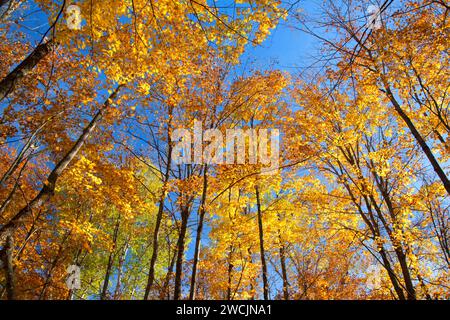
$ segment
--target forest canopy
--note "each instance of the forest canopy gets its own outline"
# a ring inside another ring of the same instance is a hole
[[[56,0],[0,0],[0,299],[67,300],[307,300],[342,299],[413,300],[450,299],[450,92],[449,39],[450,3],[446,0],[322,0],[318,1],[240,0]],[[287,45],[309,53],[301,56],[282,48]]]

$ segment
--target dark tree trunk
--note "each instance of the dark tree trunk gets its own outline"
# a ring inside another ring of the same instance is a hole
[[[263,290],[264,300],[268,300],[269,298],[268,290],[267,267],[265,258],[264,239],[263,223],[262,218],[262,213],[260,199],[260,195],[258,186],[255,186],[256,199],[257,203],[257,217],[258,221],[259,237],[260,251],[262,271],[263,285]]]
[[[165,299],[170,300],[170,294],[169,285],[173,272],[177,255],[177,250],[174,250],[174,252],[169,265],[164,282],[161,293],[160,294],[160,299],[163,300]]]
[[[12,235],[8,235],[6,241],[3,254],[3,262],[5,271],[6,285],[5,287],[7,295],[8,300],[16,300],[15,284],[14,261],[13,263],[14,240]]]
[[[234,267],[232,263],[233,249],[233,248],[230,244],[230,249],[228,257],[228,265],[227,276],[228,274],[227,283],[227,300],[231,300],[231,295],[232,277],[233,267]]]
[[[202,233],[203,229],[203,225],[205,214],[205,207],[207,188],[207,166],[205,165],[203,177],[203,186],[201,202],[200,207],[199,219],[196,238],[194,254],[194,258],[192,271],[190,287],[189,300],[195,300],[195,292],[197,268],[199,257]]]
[[[403,110],[400,105],[395,98],[387,82],[383,77],[384,84],[386,93],[388,97],[393,105],[396,111],[406,124],[414,137],[430,162],[435,172],[439,177],[447,192],[450,196],[450,182],[448,178],[430,149],[426,142],[413,123],[407,114]]]
[[[408,265],[406,260],[406,256],[402,249],[398,247],[395,251],[400,264],[406,288],[407,294],[407,299],[410,300],[416,300],[416,295],[415,288],[413,284]]]
[[[182,271],[185,243],[185,239],[187,230],[187,226],[189,215],[189,207],[184,207],[181,212],[181,224],[179,236],[177,244],[177,255],[176,266],[175,281],[174,296],[174,300],[179,300],[181,296],[181,285],[182,277],[183,269]]]
[[[6,239],[7,235],[12,234],[20,223],[20,222],[31,214],[32,210],[40,206],[53,195],[58,178],[70,163],[90,136],[97,124],[101,119],[103,110],[108,107],[117,94],[122,85],[119,85],[105,102],[102,108],[96,114],[72,147],[65,155],[55,166],[39,193],[8,222],[0,228],[0,244]]]
[[[8,95],[13,92],[18,82],[26,75],[45,57],[51,52],[54,44],[53,39],[46,42],[39,44],[27,58],[26,58],[12,71],[0,82],[0,101],[4,99]]]
[[[279,252],[280,254],[280,261],[282,274],[283,286],[283,296],[284,300],[289,300],[289,285],[286,267],[286,265],[285,248],[283,244],[280,244]]]
[[[163,179],[163,185],[159,202],[159,206],[155,224],[155,228],[153,234],[153,243],[152,241],[153,249],[150,264],[147,285],[145,290],[144,299],[148,300],[154,282],[155,274],[155,267],[158,255],[159,243],[158,245],[159,237],[159,233],[161,225],[163,215],[167,184],[169,180],[172,157],[171,126],[172,113],[172,109],[170,106],[169,111],[169,120],[167,134],[168,152],[166,170]]]
[[[100,296],[100,300],[106,300],[108,297],[108,293],[109,281],[114,261],[115,251],[116,245],[117,247],[117,242],[120,225],[120,216],[119,216],[115,225],[113,236],[113,246],[112,250],[109,255],[107,266],[105,273],[105,275],[102,290]]]
[[[380,218],[386,230],[394,248],[394,250],[400,265],[407,293],[407,300],[416,300],[416,295],[415,290],[408,265],[406,256],[402,247],[402,243],[395,239],[396,238],[392,235],[392,231],[387,224],[383,216],[381,209],[372,196],[371,197],[372,203]],[[382,177],[377,175],[375,170],[372,170],[372,175],[374,176],[376,184],[383,198],[392,221],[394,224],[397,220],[395,210],[391,198],[387,189],[387,184]]]
[[[255,279],[251,279],[253,280],[250,283],[250,292],[252,293],[250,299],[251,300],[255,300],[255,289],[254,291],[255,286],[254,281],[255,283]],[[252,264],[253,264],[253,254],[250,246],[247,251],[249,256],[249,263]]]

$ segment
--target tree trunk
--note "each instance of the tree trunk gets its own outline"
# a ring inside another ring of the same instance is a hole
[[[172,119],[172,109],[170,106],[169,111],[169,118],[167,134],[168,152],[166,170],[163,179],[163,185],[159,202],[159,206],[155,224],[155,228],[153,234],[153,249],[151,258],[148,278],[147,285],[145,290],[144,299],[148,300],[153,285],[155,274],[155,267],[158,255],[159,243],[158,245],[159,237],[159,233],[162,219],[163,215],[165,198],[166,194],[167,184],[169,180],[172,157],[171,127]]]
[[[14,244],[14,240],[12,235],[8,235],[6,241],[5,246],[3,250],[3,262],[5,271],[6,285],[5,287],[7,295],[8,300],[16,300],[15,283],[14,264],[13,260]]]
[[[406,298],[402,289],[400,286],[398,279],[394,271],[391,266],[391,264],[388,258],[387,254],[382,246],[381,245],[378,249],[383,261],[383,266],[387,271],[390,279],[398,296],[399,300],[406,300]]]
[[[18,82],[26,75],[45,57],[53,50],[54,41],[52,40],[47,41],[47,42],[39,44],[23,61],[0,82],[0,102],[6,97],[12,92],[13,92]]]
[[[27,140],[23,147],[21,149],[19,153],[16,157],[13,162],[0,179],[0,186],[6,183],[6,182],[14,173],[24,159],[25,155],[28,151],[33,149],[32,146],[37,136],[44,128],[47,124],[51,122],[54,118],[63,112],[58,112],[57,114],[50,117],[41,125],[37,128]],[[31,159],[32,150],[29,155],[26,157],[25,161],[27,162]],[[24,165],[21,170],[23,170]]]
[[[113,247],[109,255],[107,266],[104,279],[103,286],[100,296],[100,300],[106,300],[108,296],[108,293],[109,281],[114,261],[115,250],[117,245],[117,241],[120,225],[120,215],[119,215],[116,222],[113,235]]]
[[[402,249],[400,248],[396,248],[395,251],[401,267],[402,273],[404,279],[407,292],[407,299],[410,300],[416,300],[416,295],[415,288],[413,284],[408,265],[406,260],[406,256]]]
[[[256,199],[257,203],[257,213],[259,233],[259,237],[260,251],[262,270],[263,286],[263,290],[264,300],[268,300],[269,299],[268,290],[267,267],[265,258],[264,241],[264,233],[263,228],[262,215],[260,199],[260,195],[258,186],[255,186]]]
[[[387,233],[392,243],[396,255],[400,265],[407,293],[407,300],[416,300],[416,295],[415,290],[408,265],[406,256],[403,249],[403,244],[395,238],[392,234],[392,232],[383,216],[381,209],[378,205],[372,195],[370,198],[372,201],[374,207],[378,214],[380,219],[385,227]],[[374,170],[372,170],[372,175],[374,176],[376,184],[383,198],[394,227],[397,220],[395,211],[394,206],[391,200],[388,190],[386,190],[387,186],[382,177],[378,176]]]
[[[121,294],[122,278],[123,271],[123,267],[126,257],[128,250],[128,244],[126,244],[123,250],[123,254],[119,257],[118,272],[117,277],[116,286],[114,294],[113,299],[116,300],[120,299]]]
[[[122,85],[119,85],[105,102],[102,108],[96,114],[72,147],[56,165],[49,175],[47,180],[39,193],[8,222],[0,228],[0,244],[5,240],[8,235],[13,233],[23,219],[31,214],[32,210],[40,206],[53,195],[58,178],[70,163],[90,136],[97,124],[102,119],[102,113],[106,108],[110,106],[111,101],[115,98]]]
[[[396,111],[406,124],[421,148],[430,162],[434,170],[440,179],[444,186],[444,187],[450,196],[450,182],[428,145],[411,120],[408,116],[403,110],[400,105],[395,98],[386,80],[382,77],[385,89],[387,95],[394,107]]]
[[[160,299],[163,300],[165,299],[170,300],[170,290],[168,289],[171,277],[172,277],[174,267],[177,255],[177,250],[174,250],[174,253],[170,261],[170,263],[168,269],[160,295]]]
[[[283,296],[284,300],[289,300],[289,284],[287,275],[286,264],[285,252],[285,248],[283,244],[281,244],[279,249],[280,257],[280,261],[282,274],[283,286]]]
[[[228,277],[227,282],[227,300],[231,300],[231,295],[232,277],[233,267],[234,267],[232,263],[233,250],[233,246],[231,244],[230,247],[228,258],[228,266],[227,273]]]
[[[184,255],[185,239],[187,230],[187,226],[189,215],[189,209],[186,205],[186,207],[182,209],[181,216],[181,225],[180,232],[177,244],[177,255],[176,268],[175,281],[174,296],[174,300],[179,300],[181,296],[181,288],[183,260]]]
[[[205,213],[206,212],[205,207],[207,188],[207,168],[206,164],[204,168],[203,181],[203,187],[200,208],[199,220],[197,230],[196,240],[195,245],[194,258],[191,278],[190,291],[189,296],[189,300],[195,300],[195,296],[196,276],[200,250],[202,232],[203,230],[203,225]]]

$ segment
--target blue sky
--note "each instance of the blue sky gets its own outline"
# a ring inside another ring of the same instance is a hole
[[[273,64],[273,67],[294,73],[311,64],[314,56],[318,49],[317,45],[318,41],[312,36],[300,30],[300,23],[292,17],[285,21],[281,21],[262,44],[258,46],[249,45],[243,57],[243,61],[250,59],[255,60],[255,67],[267,67]],[[317,9],[318,5],[316,1],[301,1],[299,7],[302,13],[307,14],[313,14]]]

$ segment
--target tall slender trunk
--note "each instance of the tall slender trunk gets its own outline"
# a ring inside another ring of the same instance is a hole
[[[90,136],[99,121],[101,120],[103,111],[110,106],[111,102],[117,95],[122,85],[119,85],[105,102],[102,108],[98,111],[90,122],[83,131],[83,132],[72,147],[56,165],[49,175],[40,192],[8,222],[0,228],[0,244],[6,239],[7,235],[12,234],[18,226],[20,222],[31,214],[32,210],[40,206],[48,200],[53,194],[59,177],[78,153],[81,148]]]
[[[230,247],[228,258],[228,263],[227,276],[228,274],[227,281],[227,300],[231,300],[231,295],[232,277],[233,267],[234,267],[232,263],[233,247],[231,244]]]
[[[409,117],[403,110],[398,102],[394,96],[386,79],[382,76],[383,83],[385,88],[386,95],[390,100],[394,107],[396,111],[406,124],[417,142],[428,159],[432,166],[435,172],[439,177],[447,192],[450,196],[450,182],[448,178],[435,157],[432,152],[430,148]]]
[[[167,271],[166,276],[164,281],[162,290],[160,294],[160,299],[163,300],[165,299],[170,300],[170,290],[168,289],[169,285],[173,272],[173,268],[174,268],[177,255],[177,250],[174,250],[173,256],[172,257]]]
[[[416,300],[416,295],[415,288],[413,284],[411,276],[405,254],[401,248],[396,248],[395,251],[400,264],[401,269],[404,280],[407,293],[407,299],[410,300]]]
[[[181,288],[183,260],[184,255],[185,241],[186,234],[187,230],[187,226],[189,215],[189,207],[187,206],[181,209],[181,224],[179,236],[177,244],[177,255],[176,266],[175,281],[174,296],[174,300],[179,300],[181,296]]]
[[[366,217],[364,212],[361,207],[357,202],[353,194],[351,194],[353,203],[357,206],[358,210],[365,221],[367,226],[371,229],[374,238],[379,238],[381,235],[380,229],[377,223],[378,220],[386,221],[384,220],[382,212],[374,198],[371,196],[369,197],[365,196],[364,199],[366,206],[368,210],[368,218]],[[388,253],[382,244],[377,244],[377,249],[382,259],[382,264],[388,273],[389,278],[400,301],[401,300],[405,300],[406,298],[404,294],[403,287],[400,282],[400,280],[392,266],[389,257]],[[378,215],[378,219],[375,219],[374,213],[371,207],[373,207]],[[383,223],[386,229],[388,228],[387,224]],[[347,187],[348,191],[350,189]]]
[[[100,294],[100,300],[106,300],[107,298],[108,289],[109,285],[109,280],[112,267],[113,263],[113,252],[110,252],[106,269],[101,293]]]
[[[10,93],[14,91],[15,87],[20,80],[26,75],[45,57],[53,50],[54,40],[49,40],[49,41],[39,44],[28,56],[5,77],[0,81],[0,101],[7,97]]]
[[[351,198],[353,203],[358,209],[358,211],[365,223],[369,228],[374,238],[380,237],[381,233],[378,224],[380,220],[394,245],[391,229],[383,215],[383,213],[373,195],[362,195],[367,208],[367,212],[366,214],[356,199],[355,195],[352,192],[350,187],[346,182],[344,185]],[[384,248],[382,244],[378,244],[377,247],[379,253],[382,259],[382,265],[387,271],[392,284],[400,300],[406,300],[403,289],[404,287],[400,282],[399,278],[391,266],[388,253]],[[395,221],[395,217],[393,213],[393,209],[388,197],[378,179],[378,175],[374,174],[375,170],[371,170],[374,175],[374,178],[377,184],[378,190],[381,192],[389,210],[392,220]],[[358,162],[352,156],[346,155],[344,151],[341,150],[351,165],[355,165],[359,166]],[[373,208],[377,215],[377,220],[372,209]],[[357,177],[363,179],[362,174]],[[338,164],[342,167],[344,165]]]
[[[113,299],[116,300],[120,299],[121,294],[122,278],[123,271],[123,267],[129,247],[128,242],[123,249],[123,254],[119,257],[118,270],[117,278],[116,283],[116,287],[114,293]]]
[[[251,295],[250,300],[255,300],[255,285],[254,283],[255,279],[252,279],[250,282],[250,289]],[[247,251],[249,256],[249,262],[251,266],[253,263],[253,254],[250,246]]]
[[[264,241],[264,233],[263,228],[262,213],[260,199],[260,195],[258,186],[255,186],[256,199],[257,203],[257,215],[258,221],[259,237],[260,251],[262,271],[263,285],[263,290],[264,300],[269,300],[268,289],[267,268],[265,256]]]
[[[6,285],[5,286],[6,291],[8,300],[16,300],[15,280],[14,265],[13,257],[14,247],[14,239],[12,235],[8,235],[6,241],[5,246],[2,252],[2,257],[3,266],[5,270]]]
[[[416,300],[416,295],[415,290],[408,265],[406,256],[403,249],[403,244],[399,241],[393,236],[392,232],[383,216],[381,209],[373,197],[372,195],[370,198],[376,211],[386,230],[394,248],[394,250],[400,265],[407,293],[407,300]],[[374,170],[372,170],[372,174],[375,178],[376,184],[386,204],[387,209],[390,217],[395,227],[395,223],[397,220],[395,210],[388,191],[386,188],[387,184],[384,181],[382,177],[378,176]]]
[[[34,131],[23,146],[14,160],[6,171],[0,179],[0,186],[4,184],[14,173],[20,165],[20,163],[24,161],[24,158],[29,149],[33,150],[32,146],[37,136],[45,127],[48,124],[56,117],[62,114],[64,112],[58,112],[58,113],[50,117],[45,121],[36,129]],[[31,154],[25,158],[25,164],[21,167],[21,172],[31,158]]]
[[[117,241],[119,232],[120,224],[120,215],[119,215],[116,222],[113,235],[113,247],[109,255],[107,266],[105,273],[105,275],[102,290],[100,296],[100,300],[106,300],[108,296],[109,278],[110,280],[111,271],[113,266],[115,253],[115,249],[117,245]]]
[[[288,279],[286,266],[285,247],[283,244],[280,244],[279,250],[280,258],[281,269],[282,273],[283,287],[283,296],[284,300],[289,300],[289,284]]]
[[[374,238],[380,237],[381,233],[378,225],[373,214],[372,205],[378,214],[378,220],[382,220],[382,213],[377,204],[371,196],[371,203],[367,197],[363,198],[365,199],[368,210],[369,220],[365,215],[360,205],[356,201],[356,200],[352,194],[352,200],[354,204],[358,207],[358,210],[365,221],[367,225],[371,230]],[[377,249],[382,259],[382,264],[388,273],[389,278],[392,284],[397,295],[399,300],[406,300],[400,281],[391,264],[388,253],[382,244],[377,244]]]
[[[439,208],[435,214],[432,206],[430,202],[428,209],[431,219],[433,225],[434,231],[439,243],[444,259],[446,262],[448,267],[450,268],[450,248],[449,244],[450,238],[450,233],[447,224],[446,220],[445,213],[441,212]]]
[[[394,271],[391,266],[391,264],[388,258],[388,256],[383,246],[380,246],[378,249],[382,259],[383,263],[383,267],[387,270],[390,280],[393,285],[399,299],[400,300],[406,300],[403,290],[400,285],[397,277]]]
[[[367,48],[355,34],[350,34],[355,41],[367,52],[375,67],[375,71],[380,77],[380,79],[383,84],[384,89],[383,91],[389,99],[393,105],[396,112],[402,119],[409,129],[412,134],[431,164],[435,172],[439,177],[447,192],[450,196],[450,182],[448,178],[427,144],[425,140],[415,126],[412,121],[409,117],[404,111],[400,105],[392,92],[388,81],[384,73],[381,70],[384,68],[379,66],[373,56],[371,51]]]
[[[282,274],[283,288],[283,296],[284,300],[289,300],[289,285],[286,266],[286,250],[280,229],[278,229],[279,250],[280,258],[280,262]],[[281,223],[281,217],[282,216],[278,215],[278,222]]]
[[[192,271],[190,287],[189,300],[195,300],[195,294],[197,267],[199,259],[202,232],[203,230],[203,225],[206,209],[205,211],[205,207],[207,188],[207,171],[208,167],[205,165],[204,169],[203,178],[203,186],[201,202],[200,206],[199,219],[196,238],[194,254],[194,258]]]
[[[19,166],[22,161],[25,154],[31,147],[33,141],[35,137],[39,131],[37,129],[27,141],[20,151],[18,155],[16,157],[13,162],[0,179],[0,186],[4,184],[3,183],[7,181],[8,179],[15,171]]]
[[[164,209],[164,205],[166,194],[167,184],[169,180],[172,157],[172,143],[171,139],[172,113],[172,107],[169,107],[169,117],[167,133],[167,140],[168,146],[167,159],[166,170],[163,179],[163,185],[159,202],[159,206],[155,224],[155,228],[153,234],[153,249],[150,264],[147,285],[145,290],[144,299],[148,300],[154,282],[155,274],[155,267],[158,255],[159,243],[158,245],[159,237],[159,233]]]

